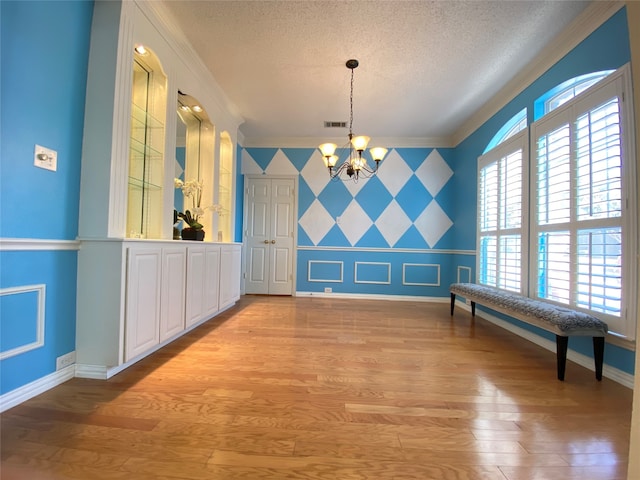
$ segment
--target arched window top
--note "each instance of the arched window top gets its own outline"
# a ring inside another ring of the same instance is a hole
[[[559,107],[604,78],[616,70],[604,70],[606,71],[595,72],[575,77],[560,84],[547,92],[536,100],[534,104],[534,116],[536,120]]]
[[[524,108],[503,125],[494,136],[488,144],[483,153],[487,152],[494,148],[527,127],[527,108]]]

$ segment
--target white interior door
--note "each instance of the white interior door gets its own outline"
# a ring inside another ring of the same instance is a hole
[[[295,202],[294,179],[249,178],[247,189],[247,225],[245,230],[247,258],[245,286],[245,293],[252,294],[291,295],[293,291],[294,218]]]

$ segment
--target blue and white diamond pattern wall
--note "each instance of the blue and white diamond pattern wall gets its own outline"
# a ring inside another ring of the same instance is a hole
[[[174,178],[181,178],[183,173],[184,173],[184,169],[178,160],[179,159],[175,159],[174,162]]]
[[[360,191],[355,197],[355,200],[359,203],[373,221],[375,221],[393,198],[392,196],[378,178],[374,176],[363,183],[363,186]]]
[[[244,175],[259,174],[263,174],[264,171],[253,158],[245,148],[242,152],[241,165],[241,173]]]
[[[282,150],[279,148],[271,161],[268,165],[265,171],[267,175],[298,175],[299,172]]]
[[[454,224],[434,199],[413,223],[417,229],[430,247],[433,248],[439,240],[449,229]]]
[[[299,220],[299,225],[303,228],[307,235],[314,245],[318,245],[335,224],[335,220],[327,211],[317,199],[316,199]]]
[[[356,244],[367,231],[373,223],[367,214],[356,200],[354,198],[343,212],[339,226],[340,228],[352,246]]]
[[[400,191],[394,198],[412,221],[415,221],[424,210],[428,204],[432,199],[432,197],[415,175],[412,175]]]
[[[393,197],[397,195],[413,174],[413,171],[395,149],[392,149],[381,163],[377,176],[382,183]]]
[[[329,178],[328,169],[324,165],[321,153],[316,148],[313,155],[311,155],[310,159],[300,172],[305,181],[314,194],[318,196],[327,185]]]
[[[396,201],[392,200],[375,222],[376,226],[390,247],[394,245],[412,224],[410,219]]]
[[[432,196],[435,197],[452,176],[453,172],[444,160],[438,151],[434,149],[427,157],[420,167],[416,170],[415,174]]]
[[[326,187],[322,191],[317,197],[317,198],[332,217],[336,218],[342,214],[353,198],[343,182],[332,181],[327,183]]]
[[[358,181],[331,181],[318,149],[247,148],[242,150],[242,174],[299,175],[299,227],[306,242],[310,241],[314,245],[342,247],[354,247],[361,241],[365,244],[378,246],[384,241],[391,247],[400,245],[404,248],[434,248],[453,224],[438,202],[438,196],[454,174],[438,149],[391,149],[381,164],[376,176]],[[295,156],[295,162],[287,156],[287,152]]]

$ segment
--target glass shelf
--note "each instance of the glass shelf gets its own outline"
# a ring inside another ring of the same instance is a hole
[[[129,177],[128,183],[130,187],[141,189],[160,190],[163,188],[162,185],[159,185],[133,177]]]
[[[146,159],[150,160],[163,161],[163,151],[142,142],[137,139],[132,137],[130,143],[130,155],[132,160],[142,160]]]
[[[151,114],[147,112],[142,108],[134,103],[132,103],[132,128],[163,129],[164,127],[164,123]]]

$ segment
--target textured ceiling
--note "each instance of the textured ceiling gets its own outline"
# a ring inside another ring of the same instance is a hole
[[[194,48],[245,120],[240,130],[249,142],[306,137],[345,137],[348,129],[324,129],[324,121],[349,121],[349,72],[345,65],[346,59],[357,58],[361,64],[355,71],[354,94],[354,133],[387,138],[451,138],[463,123],[524,67],[585,9],[590,1],[414,1],[408,0],[386,1],[171,1],[164,2]]]

